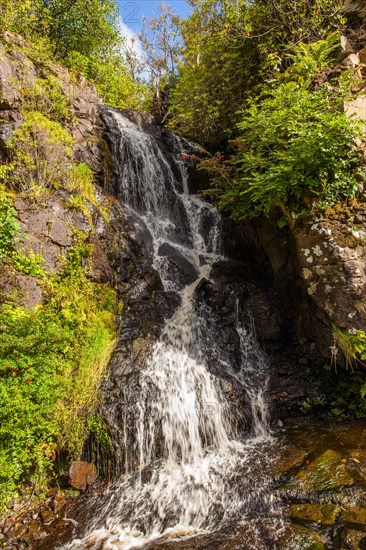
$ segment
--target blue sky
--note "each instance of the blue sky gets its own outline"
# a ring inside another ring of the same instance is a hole
[[[150,18],[154,16],[158,12],[157,8],[163,1],[149,0],[115,0],[119,7],[121,18],[123,22],[123,29],[126,25],[131,31],[138,34],[141,31],[143,16]],[[190,7],[185,0],[171,0],[163,2],[172,7],[177,14],[184,17],[188,15],[190,11]]]

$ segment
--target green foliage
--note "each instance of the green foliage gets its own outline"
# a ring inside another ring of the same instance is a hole
[[[246,110],[241,113],[242,121],[237,125],[242,135],[235,142],[238,151],[226,162],[226,173],[216,173],[209,194],[218,199],[219,208],[229,211],[234,220],[257,216],[261,214],[271,215],[277,211],[291,224],[294,216],[310,208],[315,204],[321,207],[333,204],[348,197],[353,197],[360,188],[363,180],[362,161],[356,150],[356,139],[361,136],[361,125],[347,117],[342,108],[342,93],[326,84],[313,91],[292,82],[285,82],[256,101],[251,102]],[[212,170],[212,160],[200,162],[199,168]],[[233,176],[228,179],[227,172],[232,172]]]
[[[334,415],[349,419],[366,417],[366,374],[363,370],[335,372],[330,366],[326,366],[323,370],[317,371],[314,377],[318,388],[318,393],[317,397],[310,398],[304,404],[304,411],[314,410],[327,411]]]
[[[58,187],[66,182],[69,170],[68,164],[71,160],[73,140],[67,131],[58,122],[52,121],[39,112],[30,111],[24,114],[24,121],[21,127],[13,133],[11,138],[7,144],[10,158],[9,171],[4,179],[9,186],[18,191],[25,193],[32,193],[39,189],[43,190]]]
[[[234,13],[226,2],[216,2],[205,1],[196,3],[196,8],[189,19],[181,23],[183,37],[185,45],[183,52],[183,61],[179,66],[178,77],[170,95],[171,128],[186,136],[201,142],[216,145],[226,140],[231,134],[237,118],[236,111],[242,105],[250,90],[257,84],[254,79],[260,56],[256,41],[245,42],[234,34],[230,23],[234,17]]]
[[[237,112],[247,99],[255,96],[269,80],[274,79],[291,66],[294,61],[290,54],[294,55],[293,47],[301,42],[305,48],[307,44],[325,40],[329,33],[339,32],[344,25],[343,4],[341,0],[300,0],[290,3],[285,0],[273,2],[262,0],[232,2],[228,0],[193,0],[194,9],[189,18],[180,24],[184,41],[183,57],[175,87],[171,92],[170,107],[171,117],[170,126],[189,137],[212,146],[216,146],[235,134],[235,124],[239,120]],[[321,63],[323,45],[318,44],[319,52],[311,51],[312,58],[318,56]],[[331,49],[323,54],[333,53]],[[300,56],[300,46],[296,53]]]
[[[345,331],[334,325],[332,327],[334,339],[334,360],[340,352],[345,364],[345,368],[333,367],[329,365],[313,373],[314,380],[319,390],[317,397],[309,399],[304,404],[304,410],[319,409],[328,410],[331,414],[345,418],[366,418],[366,334],[362,331]]]
[[[80,236],[79,243],[72,249],[60,275],[44,280],[47,297],[45,305],[34,310],[27,310],[13,302],[3,303],[0,307],[0,327],[2,335],[0,350],[0,506],[4,505],[15,492],[20,483],[26,479],[35,480],[53,472],[57,455],[66,453],[70,459],[79,458],[83,444],[90,430],[90,418],[94,417],[98,399],[98,391],[114,340],[115,330],[114,324],[115,294],[108,286],[92,282],[87,275],[87,269],[84,265],[92,250]]]
[[[111,449],[112,443],[107,427],[100,414],[96,414],[89,419],[87,424],[89,433],[93,436],[98,443],[105,449]]]
[[[22,274],[31,276],[40,279],[46,279],[46,273],[44,269],[44,265],[45,261],[42,255],[34,253],[32,249],[26,251],[24,250],[16,250],[10,255],[12,266],[16,271]]]
[[[0,263],[4,258],[14,251],[15,243],[15,239],[18,234],[20,229],[16,217],[16,211],[13,206],[13,202],[9,194],[5,191],[4,187],[0,185]]]
[[[41,4],[40,0],[2,0],[0,6],[0,30],[9,30],[20,34],[29,35],[32,33],[34,28],[40,28],[41,24],[42,24],[39,18],[41,8]]]
[[[0,19],[3,28],[10,30],[31,38],[37,41],[39,37],[47,37],[53,50],[53,56],[59,59],[65,58],[72,51],[77,51],[87,56],[96,55],[102,60],[122,44],[118,26],[118,12],[116,3],[112,0],[79,0],[75,1],[65,0],[2,0]]]
[[[70,52],[75,51],[87,56],[96,56],[100,59],[105,59],[121,45],[121,37],[119,32],[118,13],[117,4],[112,0],[79,0],[75,3],[68,0],[44,0],[43,15],[47,18],[49,35],[55,46],[55,54],[61,58],[66,58]]]
[[[146,96],[147,88],[136,84],[131,76],[122,53],[123,39],[119,23],[117,3],[113,0],[2,0],[0,12],[0,35],[2,29],[16,32],[27,38],[20,47],[35,64],[49,71],[50,62],[59,61],[69,68],[79,72],[96,85],[97,89],[106,103],[118,107],[136,107],[144,101],[142,95]],[[68,100],[54,77],[47,73],[42,79],[37,78],[33,85],[24,91],[30,110],[38,110],[50,118],[62,122],[69,121],[70,113]]]
[[[101,60],[94,56],[88,57],[76,51],[71,51],[65,60],[66,66],[71,70],[83,74],[89,81],[94,83],[98,91],[107,105],[123,108],[132,107],[136,108],[141,105],[142,99],[142,94],[147,91],[143,86],[137,85],[131,78],[123,59],[117,54],[112,54],[106,59]]]
[[[72,194],[66,204],[68,208],[76,209],[81,211],[88,222],[91,228],[93,228],[93,221],[90,209],[90,205],[96,207],[107,223],[109,219],[108,211],[103,201],[98,201],[95,193],[94,180],[94,176],[93,172],[89,166],[83,163],[74,163],[71,167],[66,187]]]
[[[356,368],[358,364],[366,366],[366,335],[363,331],[357,330],[350,332],[341,329],[333,324],[332,328],[334,337],[335,349],[342,354],[346,364],[346,368],[350,368],[352,369]]]
[[[339,32],[334,32],[324,39],[309,44],[301,42],[293,48],[293,54],[288,56],[292,64],[285,74],[286,79],[294,79],[302,86],[307,88],[328,68],[331,63],[335,51],[340,49],[340,39]]]
[[[52,120],[64,124],[71,121],[71,104],[70,100],[63,90],[61,85],[57,78],[51,74],[46,74],[41,78],[37,77],[29,86],[21,87],[17,86],[22,96],[23,104],[23,111],[37,111]]]
[[[75,163],[72,167],[67,184],[67,188],[73,193],[80,195],[87,200],[93,205],[97,206],[97,200],[95,195],[94,182],[94,176],[93,172],[89,166],[83,163]]]

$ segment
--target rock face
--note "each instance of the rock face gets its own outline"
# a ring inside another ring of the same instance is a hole
[[[88,164],[102,181],[105,157],[104,156],[104,147],[98,135],[97,126],[98,117],[97,112],[101,99],[94,86],[86,81],[83,77],[73,78],[67,70],[59,65],[51,63],[42,65],[42,67],[36,66],[24,52],[25,41],[19,36],[5,31],[2,36],[3,43],[0,43],[0,138],[0,160],[4,159],[6,152],[6,143],[12,132],[22,124],[21,106],[28,94],[32,97],[38,79],[48,76],[54,79],[67,100],[71,109],[71,121],[67,127],[75,139],[74,152],[75,159]],[[43,96],[42,100],[52,106],[51,100]]]
[[[7,142],[13,133],[23,122],[22,107],[36,93],[38,82],[44,83],[50,78],[69,110],[69,116],[64,126],[74,139],[73,160],[88,164],[95,174],[96,181],[108,187],[106,166],[108,162],[105,153],[106,145],[100,136],[98,110],[101,99],[95,88],[82,77],[72,77],[66,69],[54,63],[34,64],[26,53],[27,43],[19,36],[5,31],[1,37],[0,52],[0,161],[5,160],[7,155]],[[16,201],[15,207],[18,213],[22,238],[17,247],[42,255],[45,261],[43,268],[49,273],[56,273],[59,269],[60,258],[65,257],[74,243],[74,230],[84,231],[93,245],[92,276],[100,282],[111,281],[113,277],[102,241],[106,224],[98,209],[90,204],[85,209],[73,208],[70,203],[71,195],[64,189],[47,194],[41,201],[33,201],[24,196]],[[42,291],[35,278],[28,275],[21,275],[1,265],[0,270],[0,292],[4,296],[16,288],[20,293],[23,304],[29,307],[35,307],[43,300]],[[101,189],[97,190],[98,200],[105,205],[113,203],[113,199],[105,197]],[[52,101],[43,92],[41,100],[45,110],[52,109]]]
[[[346,35],[350,43],[353,50],[353,53],[358,52],[364,48],[366,35],[364,25],[366,14],[366,7],[363,0],[345,0],[344,5],[348,21]]]
[[[344,212],[340,211],[329,210],[324,217],[304,221],[295,231],[295,235],[298,259],[302,277],[305,283],[307,291],[317,305],[325,312],[329,319],[340,327],[348,329],[366,330],[365,300],[366,282],[365,248],[366,230],[366,219],[363,208],[359,207]]]

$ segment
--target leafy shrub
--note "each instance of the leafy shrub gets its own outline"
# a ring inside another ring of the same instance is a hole
[[[304,410],[307,411],[313,409],[324,412],[328,412],[333,415],[349,419],[366,417],[366,371],[359,369],[353,371],[349,370],[347,371],[343,370],[336,372],[328,364],[324,369],[316,371],[313,375],[314,381],[318,387],[318,393],[316,397],[312,397],[307,399],[304,404]]]
[[[115,55],[110,57],[106,60],[100,60],[92,56],[87,57],[76,51],[71,51],[65,61],[66,66],[71,70],[81,74],[91,82],[95,84],[97,90],[100,94],[106,104],[115,107],[124,108],[131,107],[135,108],[142,104],[144,92],[146,95],[146,87],[138,86],[131,78],[121,57]]]
[[[16,218],[16,211],[13,206],[13,202],[10,196],[5,190],[3,186],[0,186],[0,262],[7,256],[14,251],[15,243],[15,238],[19,232],[20,228]]]
[[[40,24],[39,17],[39,12],[41,5],[39,0],[2,0],[0,7],[0,29],[7,29],[19,33],[30,34],[35,27]]]
[[[227,161],[221,164],[225,171],[217,170],[217,158],[200,161],[198,167],[214,172],[213,187],[208,193],[218,199],[219,208],[229,211],[234,220],[263,214],[270,215],[277,211],[282,213],[290,224],[293,220],[293,216],[312,207],[314,203],[321,207],[333,204],[345,198],[354,196],[361,186],[364,177],[361,158],[356,152],[356,139],[361,136],[361,125],[346,116],[342,109],[342,94],[326,85],[313,92],[293,82],[286,82],[257,101],[251,102],[247,110],[242,112],[242,121],[237,125],[242,135],[235,142],[238,151]]]
[[[84,264],[91,252],[91,247],[81,240],[73,247],[60,275],[43,280],[47,299],[45,305],[34,310],[28,310],[9,301],[0,305],[0,328],[2,335],[0,343],[0,506],[4,505],[24,480],[35,480],[51,474],[54,469],[55,461],[60,454],[66,455],[71,459],[79,457],[89,430],[89,419],[95,415],[100,384],[114,342],[115,328],[114,324],[115,292],[108,286],[90,281]]]
[[[66,204],[69,208],[79,209],[88,221],[91,228],[93,228],[93,220],[90,211],[90,205],[96,207],[106,222],[109,220],[108,207],[103,201],[98,201],[95,193],[94,178],[93,172],[89,166],[83,163],[74,163],[71,167],[66,187],[72,194],[69,200]]]
[[[350,332],[341,329],[335,325],[332,326],[336,351],[342,354],[346,364],[346,368],[350,368],[352,369],[360,365],[366,366],[366,335],[363,331],[357,330]],[[366,392],[366,385],[365,387],[365,394]]]
[[[238,0],[231,2],[220,0],[201,0],[195,3],[189,17],[180,23],[184,45],[182,49],[183,62],[179,65],[179,73],[170,95],[170,127],[191,139],[216,147],[226,145],[227,139],[236,135],[236,124],[240,119],[239,110],[248,99],[257,96],[268,82],[288,68],[293,61],[288,55],[295,44],[324,40],[329,33],[342,30],[345,20],[342,0],[296,0],[296,2],[259,0]]]
[[[92,204],[92,205],[97,206],[97,200],[95,195],[94,182],[94,176],[93,172],[89,166],[83,163],[74,163],[70,171],[69,177],[67,183],[67,188],[73,193],[80,195]]]
[[[69,98],[65,93],[56,77],[50,74],[46,74],[42,77],[38,77],[28,86],[21,87],[21,81],[16,84],[21,93],[23,101],[22,107],[24,111],[37,111],[52,120],[63,124],[71,120],[71,103]]]
[[[333,32],[324,39],[310,43],[299,42],[293,49],[293,53],[288,56],[292,63],[288,70],[283,74],[287,80],[295,78],[300,85],[307,88],[313,83],[316,78],[328,68],[331,63],[335,51],[340,49],[340,37],[339,32]]]
[[[34,253],[33,250],[16,250],[10,256],[13,268],[18,272],[27,275],[37,278],[42,279],[46,278],[46,274],[43,266],[44,266],[45,261],[42,255]]]
[[[32,111],[24,114],[24,122],[20,128],[14,132],[8,143],[10,162],[8,174],[5,179],[10,186],[20,192],[29,193],[39,189],[43,190],[58,187],[66,182],[71,160],[73,140],[69,134],[58,122],[52,121],[41,113]]]
[[[54,58],[64,59],[70,51],[78,51],[85,55],[96,55],[100,58],[104,58],[121,45],[121,38],[118,25],[118,8],[113,0],[79,0],[71,2],[67,0],[2,0],[0,11],[0,17],[1,29],[6,29],[21,34],[37,43],[39,39],[45,37],[48,42],[48,49]]]

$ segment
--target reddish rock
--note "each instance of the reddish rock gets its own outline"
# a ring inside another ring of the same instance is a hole
[[[95,481],[97,477],[97,472],[96,467],[92,464],[87,462],[81,461],[74,461],[71,465],[69,471],[69,481],[70,485],[76,489],[84,491],[87,487],[92,485]]]
[[[65,504],[66,500],[65,496],[63,494],[59,493],[57,493],[54,497],[52,501],[50,506],[54,513],[57,514],[59,513]]]
[[[281,391],[273,394],[271,395],[276,399],[280,399],[280,400],[284,399],[288,399],[289,398],[289,394],[285,391]]]

